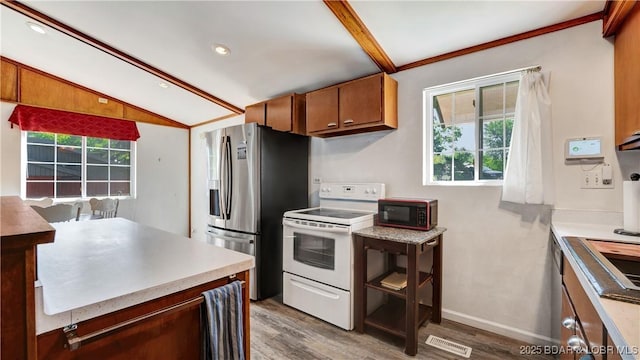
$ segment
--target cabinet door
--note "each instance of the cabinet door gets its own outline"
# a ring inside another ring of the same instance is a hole
[[[640,130],[640,89],[640,66],[638,66],[638,59],[640,59],[640,5],[636,4],[627,17],[622,27],[615,38],[614,63],[615,68],[614,72],[615,84],[615,100],[616,144],[621,144],[635,132]],[[635,147],[636,146],[640,147],[640,141],[636,141]]]
[[[568,352],[567,342],[570,337],[577,334],[576,333],[577,320],[564,286],[562,286],[562,299],[561,322],[562,320],[560,335],[560,346],[564,350],[560,355],[559,360],[574,360],[576,355],[572,352]]]
[[[307,133],[309,133],[338,128],[338,87],[333,87],[331,88],[323,89],[307,93],[306,98],[306,117]]]
[[[0,99],[9,101],[17,102],[17,66],[11,63],[2,60],[0,66],[1,70],[0,85],[1,86]]]
[[[25,69],[20,69],[20,88],[21,102],[25,104],[33,105],[63,110],[120,118],[123,118],[123,104],[109,99],[102,98],[99,94],[79,88],[72,84],[59,80]]]
[[[288,95],[271,100],[266,103],[266,126],[270,127],[275,130],[287,132],[292,131],[293,115],[293,95]]]
[[[339,102],[340,106],[339,111],[340,126],[351,126],[369,123],[382,122],[382,74],[347,83],[339,88]]]
[[[245,108],[245,123],[250,123],[255,122],[261,125],[265,125],[265,103],[259,103],[257,104],[250,105]]]

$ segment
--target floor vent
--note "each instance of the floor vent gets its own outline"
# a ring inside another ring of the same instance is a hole
[[[469,358],[472,350],[472,348],[467,346],[456,343],[442,338],[431,335],[429,335],[425,343],[432,346],[451,353],[461,356],[465,358]]]

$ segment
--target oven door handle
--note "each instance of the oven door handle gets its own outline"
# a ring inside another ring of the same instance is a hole
[[[344,226],[334,226],[330,228],[328,227],[319,227],[300,224],[296,223],[293,221],[286,219],[284,219],[282,224],[288,227],[299,229],[310,230],[321,232],[340,233],[349,233],[350,231],[348,227]]]

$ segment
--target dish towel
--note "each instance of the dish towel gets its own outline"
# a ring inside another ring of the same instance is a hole
[[[242,290],[241,281],[236,281],[221,287],[203,292],[204,300],[204,310],[202,313],[204,328],[202,332],[203,339],[203,353],[202,359],[209,360],[229,360],[233,359],[244,360],[243,321],[242,309],[243,309]]]

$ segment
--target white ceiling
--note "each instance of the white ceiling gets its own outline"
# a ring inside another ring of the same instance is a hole
[[[378,72],[378,69],[322,1],[25,1],[26,5],[228,102],[241,108],[256,102],[293,92],[302,93],[339,82]],[[574,1],[353,1],[349,2],[396,66],[594,13],[603,10],[605,0]],[[50,28],[45,35],[36,34],[27,27],[25,17],[1,5],[0,51],[2,55],[189,125],[228,115],[230,111],[176,86],[165,89],[158,87],[160,79]],[[211,52],[211,44],[223,43],[231,49],[231,55],[221,57]]]

